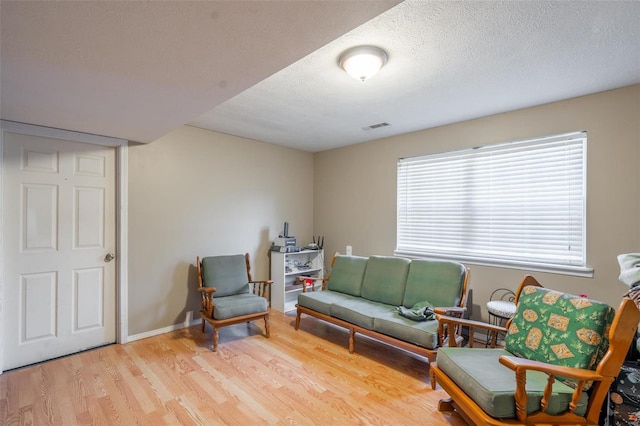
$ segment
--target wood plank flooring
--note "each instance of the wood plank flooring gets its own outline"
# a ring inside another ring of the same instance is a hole
[[[211,326],[202,335],[199,325],[123,345],[112,345],[5,373],[0,376],[0,425],[7,425],[305,425],[467,425],[457,414],[439,413],[436,408],[438,401],[447,395],[441,390],[431,391],[425,359],[360,336],[356,339],[356,354],[347,353],[347,331],[303,315],[300,331],[294,331],[294,316],[273,312],[271,316],[271,339],[263,336],[263,321],[226,327],[221,330],[218,353],[211,352]]]

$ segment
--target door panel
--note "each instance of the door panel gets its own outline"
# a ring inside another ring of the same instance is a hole
[[[116,303],[115,262],[105,261],[105,254],[115,251],[115,149],[59,139],[5,132],[3,165],[4,309],[3,369],[11,369],[109,343],[115,342],[116,322]]]
[[[53,251],[57,249],[58,197],[58,187],[54,185],[28,184],[22,184],[23,193],[22,197],[23,201],[21,210],[23,227],[21,227],[22,243],[23,252],[48,250]]]
[[[105,225],[104,210],[104,188],[75,188],[74,230],[75,232],[74,245],[74,249],[100,248],[104,247],[104,229]]]
[[[89,268],[87,269],[74,271],[74,292],[76,296],[76,300],[82,303],[75,303],[76,309],[74,328],[75,332],[96,327],[101,327],[104,325],[102,309],[104,305],[104,293],[103,268]]]
[[[44,273],[26,274],[21,276],[21,287],[19,304],[21,313],[19,326],[20,334],[19,344],[23,344],[49,338],[55,337],[56,333],[56,312],[55,312],[57,288],[57,275],[54,271]]]

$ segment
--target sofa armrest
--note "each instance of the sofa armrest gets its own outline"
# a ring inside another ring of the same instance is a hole
[[[569,412],[574,413],[587,382],[598,381],[612,382],[614,378],[604,376],[596,372],[591,370],[560,366],[532,360],[504,355],[499,357],[499,362],[515,372],[516,386],[515,394],[516,412],[518,419],[524,423],[527,418],[526,408],[527,404],[526,379],[526,372],[529,370],[542,372],[548,375],[548,379],[541,402],[541,411],[544,413],[552,394],[552,387],[557,376],[576,380],[577,382],[572,395],[572,399],[569,405]]]
[[[437,314],[436,316],[439,322],[438,329],[440,344],[445,341],[445,325],[447,335],[448,345],[451,347],[457,347],[457,342],[453,335],[459,332],[461,327],[468,327],[469,331],[469,347],[473,347],[473,338],[475,330],[479,329],[487,331],[491,337],[490,340],[490,347],[495,347],[497,342],[497,333],[506,333],[507,329],[504,327],[483,322],[446,315]]]
[[[436,314],[445,315],[453,317],[462,317],[462,316],[466,311],[466,307],[454,306],[456,307],[434,307],[434,311]]]
[[[296,280],[297,283],[302,285],[302,292],[306,294],[307,283],[306,279],[307,280],[319,281],[318,280],[322,281],[321,286],[322,284],[321,290],[325,290],[326,288],[326,283],[328,280],[328,278],[317,277],[305,276],[298,276],[297,275]],[[311,288],[313,292],[316,288],[312,285]]]

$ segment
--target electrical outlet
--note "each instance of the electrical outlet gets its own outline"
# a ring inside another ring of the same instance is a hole
[[[350,256],[351,254],[352,256],[352,246],[348,245],[347,247],[346,245],[346,255]]]

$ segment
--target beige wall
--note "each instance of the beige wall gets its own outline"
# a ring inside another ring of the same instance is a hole
[[[582,293],[617,306],[626,287],[617,280],[619,269],[616,258],[617,254],[640,251],[640,174],[640,85],[625,88],[540,106],[319,153],[314,156],[314,180],[315,232],[326,235],[325,249],[328,256],[336,250],[344,252],[346,245],[352,245],[354,255],[393,255],[396,239],[396,165],[398,158],[460,149],[476,146],[583,130],[588,132],[587,159],[587,263],[596,270],[593,279],[536,272],[530,272],[546,286],[573,293]],[[521,277],[529,271],[469,265],[471,269],[471,287],[473,291],[473,317],[487,319],[485,304],[492,290],[498,287],[516,288]]]
[[[350,245],[358,255],[392,255],[395,247],[396,165],[397,158],[580,130],[588,131],[587,257],[596,274],[592,279],[542,273],[533,273],[544,285],[573,293],[584,293],[617,306],[625,287],[618,280],[617,254],[640,251],[640,173],[640,85],[621,89],[315,154],[300,151],[185,126],[150,144],[132,146],[129,150],[129,335],[144,333],[184,322],[186,311],[191,310],[197,319],[199,307],[194,268],[195,256],[250,252],[256,279],[268,277],[267,248],[288,220],[291,232],[302,242],[310,241],[312,235],[324,234],[327,256]],[[474,304],[473,317],[486,319],[485,303],[492,289],[499,287],[515,288],[526,271],[470,265]]]
[[[144,333],[184,322],[186,311],[193,311],[194,319],[199,317],[199,297],[196,291],[195,258],[199,256],[250,252],[254,279],[267,279],[269,272],[267,252],[270,244],[282,229],[285,219],[290,225],[290,233],[305,242],[311,239],[313,222],[313,154],[185,126],[150,144],[129,147],[129,335]]]

